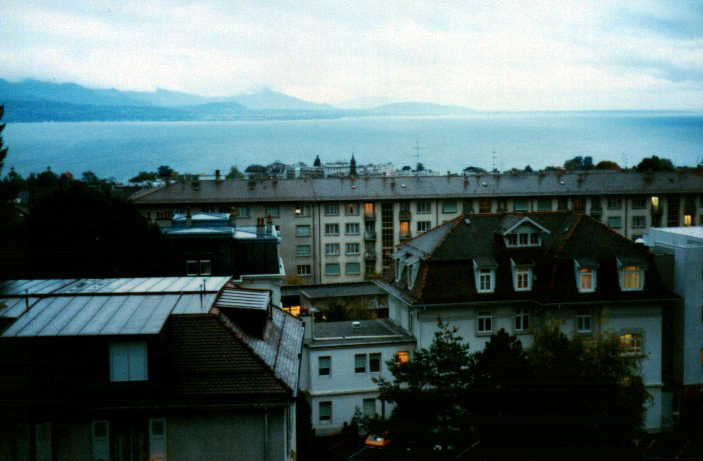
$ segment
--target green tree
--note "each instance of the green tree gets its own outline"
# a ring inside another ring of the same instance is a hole
[[[362,320],[366,320],[375,318],[375,311],[371,308],[367,302],[356,299],[348,302],[332,301],[325,307],[319,309],[318,315],[318,319],[328,321]]]
[[[447,446],[467,432],[466,410],[462,407],[470,380],[470,364],[469,347],[457,333],[458,329],[443,323],[439,318],[438,329],[430,346],[415,351],[413,359],[405,363],[399,362],[397,358],[386,362],[394,380],[390,381],[382,377],[373,379],[379,385],[379,398],[383,401],[395,404],[389,423],[393,430],[393,437],[398,440],[407,442],[411,440],[421,446],[430,447],[436,444]]]
[[[417,163],[416,170],[416,171],[420,172],[425,170],[425,168],[424,164],[420,162],[421,163]]]
[[[671,160],[664,158],[660,158],[655,155],[644,159],[636,166],[636,172],[653,172],[674,171],[674,166]]]
[[[622,169],[617,163],[612,161],[606,160],[598,162],[595,166],[595,170],[612,170],[621,171]]]
[[[226,175],[226,179],[243,179],[246,177],[245,176],[236,166],[232,166],[229,173]]]
[[[177,173],[171,167],[164,165],[158,167],[157,172],[156,174],[158,178],[166,180],[173,178]]]
[[[576,170],[590,170],[594,168],[593,161],[591,156],[581,157],[583,156],[578,156],[566,161],[564,164],[564,168],[569,171]]]
[[[319,155],[316,155],[316,157],[313,163],[313,166],[316,167],[320,167],[321,165],[321,161]]]
[[[130,181],[128,182],[135,183],[147,181],[155,181],[157,178],[157,174],[153,172],[140,171],[139,174],[128,180]]]

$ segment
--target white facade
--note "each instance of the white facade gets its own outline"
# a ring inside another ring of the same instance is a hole
[[[516,330],[516,318],[520,309],[506,305],[480,305],[466,304],[451,306],[414,308],[393,296],[389,296],[389,315],[418,339],[417,348],[428,348],[438,328],[437,323],[438,316],[451,325],[458,328],[458,333],[469,346],[471,353],[482,350],[492,334],[502,329],[517,336],[525,349],[532,345],[536,329],[554,320],[559,322],[564,333],[570,335],[580,334],[587,335],[609,331],[618,335],[637,334],[641,340],[641,353],[643,357],[640,372],[647,390],[652,398],[647,404],[645,426],[648,431],[658,431],[669,424],[669,405],[662,405],[662,307],[657,305],[635,305],[629,306],[617,304],[588,307],[563,305],[557,309],[545,309],[544,315],[528,309],[528,329]],[[491,329],[479,331],[479,315],[483,316],[485,325],[485,313],[489,313]],[[589,328],[579,330],[579,315],[589,315]]]
[[[673,291],[683,298],[683,307],[681,313],[674,318],[674,355],[675,373],[683,386],[699,386],[703,384],[703,225],[698,227],[658,228],[650,229],[644,238],[645,244],[655,252],[673,255]]]

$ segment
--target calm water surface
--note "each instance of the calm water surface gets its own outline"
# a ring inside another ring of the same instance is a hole
[[[438,172],[458,171],[470,165],[491,169],[495,150],[495,167],[502,169],[530,165],[534,168],[557,165],[576,155],[591,155],[595,162],[606,159],[631,166],[646,156],[657,155],[670,158],[679,165],[694,165],[703,158],[703,114],[643,113],[503,113],[453,117],[411,117],[347,118],[331,120],[224,122],[76,122],[9,124],[2,134],[9,151],[4,174],[12,166],[23,175],[51,166],[54,171],[71,171],[75,176],[88,169],[102,176],[125,180],[142,170],[152,171],[165,163],[180,172],[213,173],[216,168],[227,172],[232,164],[243,168],[252,163],[266,164],[278,160],[288,163],[302,161],[311,164],[318,153],[324,162],[349,159],[353,151],[359,163],[392,162],[397,168],[415,163],[414,146],[419,142],[421,163]]]

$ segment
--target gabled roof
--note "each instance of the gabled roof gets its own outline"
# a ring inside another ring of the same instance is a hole
[[[645,279],[644,290],[623,292],[619,287],[618,261],[637,261],[641,266],[652,258],[646,248],[623,237],[589,216],[567,211],[500,214],[472,214],[459,217],[397,247],[396,256],[416,249],[416,241],[423,241],[423,254],[416,283],[410,289],[404,277],[395,282],[393,270],[389,270],[377,283],[391,294],[410,304],[433,304],[496,301],[526,301],[544,303],[561,303],[591,301],[672,299],[677,298],[664,287],[654,265],[649,263]],[[542,233],[541,246],[508,247],[496,229],[508,229],[520,222],[525,222],[525,217],[547,231]],[[574,260],[588,262],[591,267],[598,266],[596,291],[592,293],[579,293],[576,283]],[[534,281],[530,292],[516,292],[513,287],[512,265],[533,265]],[[478,293],[475,286],[474,265],[488,267],[495,266],[495,291],[491,293]]]
[[[504,216],[495,232],[503,236],[510,234],[517,228],[527,223],[543,232],[549,233],[550,231],[527,216],[521,215],[515,215],[509,214]]]

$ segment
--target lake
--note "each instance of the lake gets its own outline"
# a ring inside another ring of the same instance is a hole
[[[253,163],[265,164],[278,160],[287,163],[302,161],[311,164],[317,154],[325,162],[349,159],[353,152],[359,164],[392,162],[398,168],[415,164],[415,145],[419,143],[420,162],[440,173],[457,172],[470,165],[490,169],[493,165],[501,170],[529,165],[535,170],[550,165],[559,165],[576,155],[593,156],[594,162],[612,160],[623,166],[634,166],[644,157],[654,155],[669,158],[677,165],[694,165],[703,158],[703,114],[651,112],[539,112],[535,113],[480,113],[468,116],[446,117],[370,117],[321,120],[209,122],[77,122],[8,124],[2,135],[9,150],[3,175],[13,166],[21,175],[44,170],[48,165],[56,172],[71,171],[75,176],[89,169],[102,177],[114,177],[122,182],[142,170],[153,171],[160,165],[168,165],[180,172],[213,174],[216,168],[226,172],[233,164],[242,169]]]

